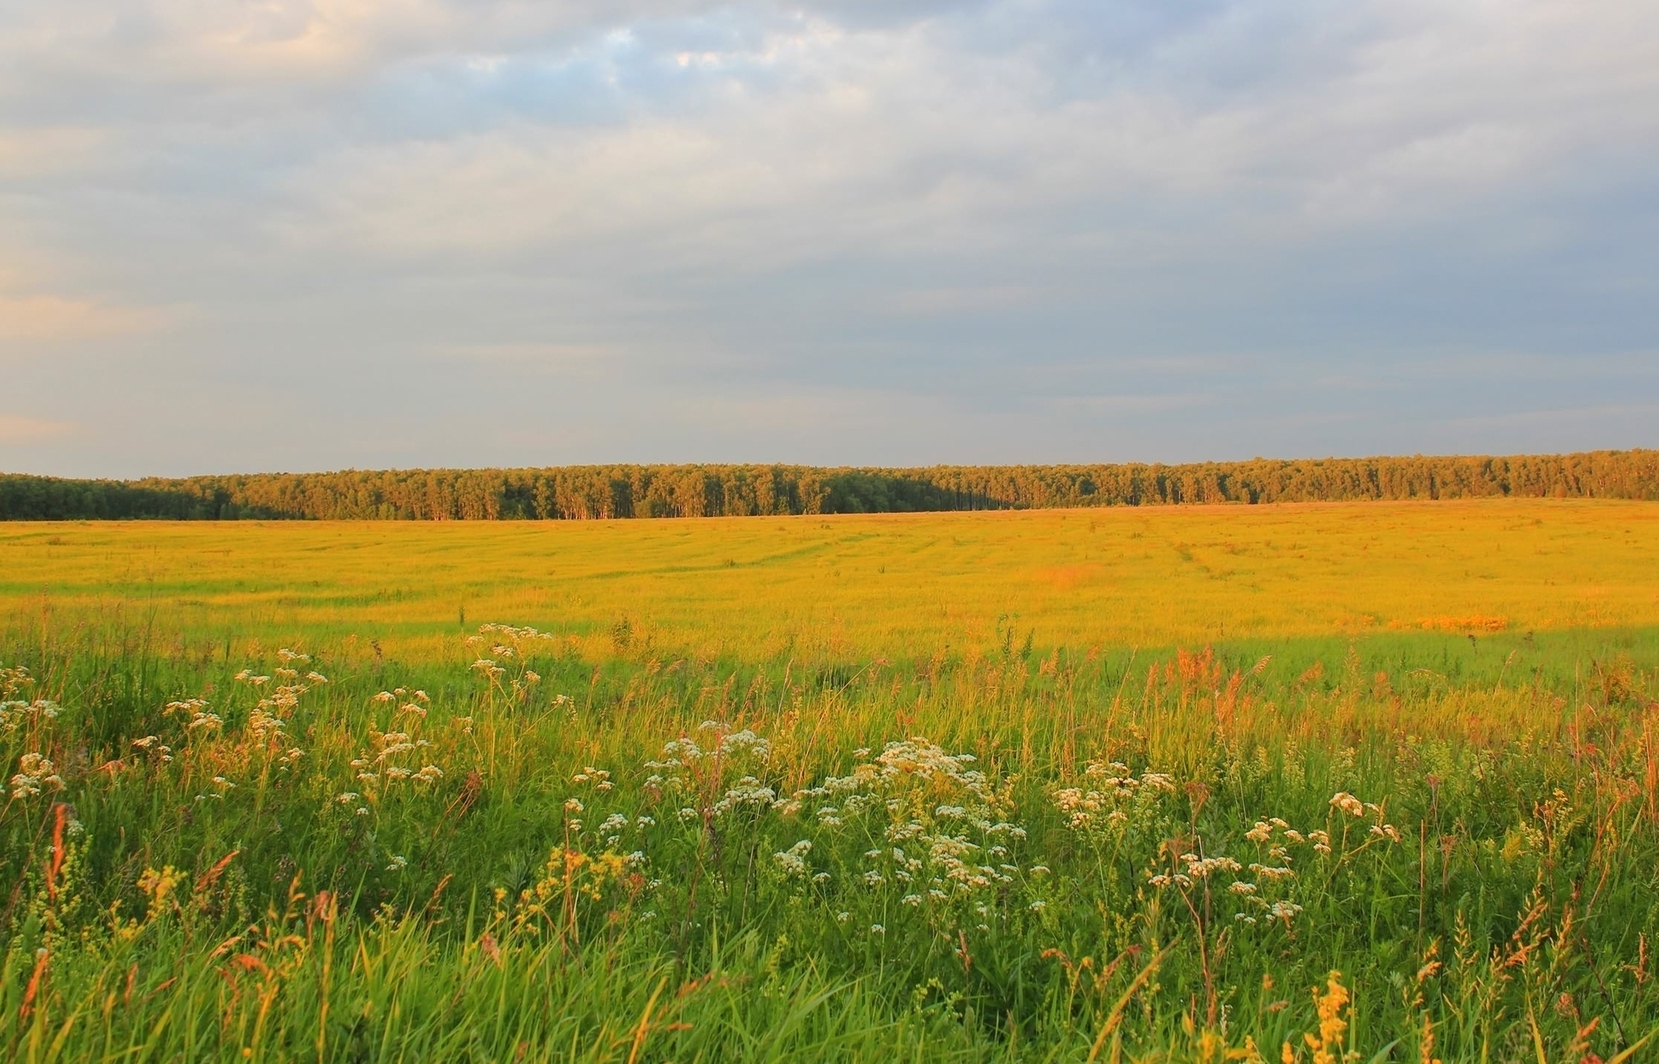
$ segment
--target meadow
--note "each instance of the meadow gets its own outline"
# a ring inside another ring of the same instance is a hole
[[[660,1061],[790,1060],[1297,1061],[1632,1061],[1659,1055],[1659,1001],[1650,954],[1659,924],[1659,504],[1584,500],[1473,501],[552,523],[24,523],[0,525],[0,751],[5,763],[0,1041],[15,1060]]]

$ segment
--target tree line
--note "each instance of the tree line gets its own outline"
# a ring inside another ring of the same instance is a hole
[[[588,519],[903,512],[1194,504],[1517,497],[1659,499],[1659,450],[1641,449],[1556,455],[1338,458],[1177,464],[1105,464],[864,468],[721,464],[615,465],[473,470],[435,469],[224,475],[115,481],[0,474],[0,520],[147,519],[349,519],[430,520]]]

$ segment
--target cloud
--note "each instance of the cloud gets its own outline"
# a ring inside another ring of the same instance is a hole
[[[0,342],[61,342],[148,332],[162,327],[169,318],[165,313],[156,309],[106,304],[49,294],[16,295],[0,292]]]
[[[54,418],[97,406],[104,437],[62,436],[39,451],[44,468],[190,471],[209,459],[153,427],[230,409],[210,460],[249,468],[703,456],[871,461],[1210,457],[1426,449],[1437,439],[1550,449],[1593,437],[1596,417],[1531,415],[1659,403],[1651,307],[1659,294],[1659,8],[1549,0],[1257,0],[987,3],[982,0],[611,0],[280,0],[251,6],[191,0],[22,0],[0,7],[0,225],[11,278],[0,291],[0,351],[39,352],[25,383]],[[1608,443],[1644,439],[1636,415],[1609,414]],[[267,406],[307,419],[301,434],[245,413]],[[420,418],[367,425],[369,407]]]
[[[0,442],[16,444],[23,443],[36,443],[68,435],[76,430],[76,426],[68,422],[38,419],[14,415],[0,414]]]

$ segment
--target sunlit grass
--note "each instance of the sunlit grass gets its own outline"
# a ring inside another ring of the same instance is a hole
[[[1659,510],[1645,503],[1515,501],[689,520],[656,522],[11,525],[0,527],[0,593],[9,626],[62,623],[120,610],[129,625],[162,615],[167,629],[203,635],[292,639],[313,633],[378,640],[388,649],[433,647],[427,636],[457,632],[480,620],[507,618],[578,638],[587,654],[604,652],[619,621],[671,652],[718,653],[753,662],[786,655],[795,647],[836,656],[903,656],[992,643],[1010,625],[1042,646],[1154,646],[1403,629],[1536,631],[1659,624]]]
[[[78,525],[1,527],[0,748],[7,791],[0,809],[0,1046],[18,1060],[673,1060],[1411,1061],[1642,1060],[1659,1019],[1651,949],[1659,937],[1659,582],[1653,505],[1486,503],[555,525]]]

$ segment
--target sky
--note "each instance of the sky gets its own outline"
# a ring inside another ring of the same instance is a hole
[[[1195,460],[1413,453],[1509,453],[1659,446],[1659,4],[1649,0],[835,0],[788,3],[673,0],[9,0],[0,5],[0,471],[115,477],[345,468],[711,461],[876,465]]]

